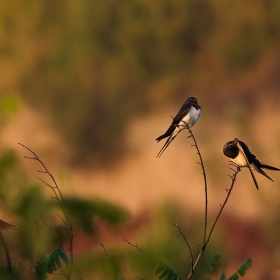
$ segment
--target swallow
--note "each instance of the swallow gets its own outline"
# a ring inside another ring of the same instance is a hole
[[[274,170],[275,171],[280,171],[280,169],[277,168],[266,164],[257,159],[256,156],[251,153],[247,145],[243,142],[236,138],[232,141],[230,141],[225,144],[223,148],[223,152],[225,156],[229,157],[233,163],[235,163],[238,167],[242,168],[244,167],[248,167],[256,187],[258,191],[259,190],[257,182],[253,172],[251,171],[255,171],[261,174],[270,180],[274,182],[262,169]]]
[[[157,157],[160,157],[165,150],[175,138],[182,130],[186,128],[186,124],[190,129],[197,122],[200,117],[202,108],[198,105],[197,99],[194,97],[189,97],[185,102],[175,117],[174,117],[172,122],[170,126],[165,133],[157,138],[156,141],[158,142],[163,139],[167,137],[168,137],[165,143],[157,155]]]

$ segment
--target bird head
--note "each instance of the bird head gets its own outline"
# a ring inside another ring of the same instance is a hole
[[[235,139],[233,140],[235,141],[230,141],[225,144],[223,148],[223,151],[224,155],[230,158],[235,158],[238,154],[239,150],[237,146],[237,141],[239,140]]]
[[[190,97],[186,100],[192,105],[197,105],[198,103],[196,98],[194,97]]]

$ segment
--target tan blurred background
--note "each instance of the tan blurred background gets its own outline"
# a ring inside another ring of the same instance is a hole
[[[236,137],[246,143],[254,154],[264,162],[280,168],[279,154],[280,150],[279,92],[280,86],[280,2],[271,0],[245,1],[160,0],[124,1],[18,1],[1,2],[0,15],[0,49],[1,146],[15,149],[21,160],[22,167],[28,176],[35,177],[36,167],[21,158],[27,153],[17,143],[22,143],[33,149],[56,175],[64,193],[81,197],[98,197],[124,206],[136,217],[145,212],[151,213],[164,201],[173,201],[193,216],[202,218],[204,202],[203,179],[195,150],[186,130],[181,133],[160,158],[155,158],[164,142],[156,143],[155,139],[165,131],[187,97],[195,96],[202,107],[202,117],[192,129],[202,154],[208,178],[210,222],[214,219],[230,184],[228,160],[222,153],[224,143]],[[247,256],[252,258],[253,266],[244,279],[280,279],[280,262],[279,216],[280,173],[268,172],[274,183],[257,174],[260,190],[256,190],[248,170],[244,170],[238,176],[235,187],[217,228],[216,243],[227,251],[224,268],[229,275]]]

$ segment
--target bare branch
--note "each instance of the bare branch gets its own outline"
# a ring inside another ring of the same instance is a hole
[[[193,146],[196,148],[198,156],[199,156],[201,168],[202,168],[202,172],[204,180],[204,187],[205,200],[205,204],[204,223],[204,228],[203,241],[202,243],[204,244],[206,240],[207,232],[208,214],[208,190],[206,173],[203,161],[202,156],[198,147],[197,142],[192,132],[187,123],[185,123],[185,128],[188,129],[189,133],[190,133],[189,137],[190,137],[193,139],[194,143],[192,146]]]
[[[52,186],[42,179],[39,177],[37,176],[35,177],[47,186],[52,189],[56,188]]]
[[[142,252],[144,251],[137,245],[137,243],[134,244],[128,241],[122,232],[121,233],[123,238],[123,242],[124,241],[130,245],[136,248]]]
[[[236,177],[238,173],[240,170],[240,168],[237,168],[232,176],[232,180],[231,185],[229,189],[227,189],[227,194],[224,201],[222,205],[220,205],[220,209],[215,220],[212,225],[209,232],[207,237],[194,263],[192,271],[191,271],[186,279],[188,280],[192,277],[197,266],[206,248],[206,247],[210,240],[215,227],[228,201],[230,195],[233,189],[234,184],[236,180]]]
[[[41,166],[44,170],[38,170],[37,169],[38,173],[44,174],[47,174],[50,178],[54,186],[53,186],[42,179],[38,177],[37,178],[48,187],[52,190],[54,194],[53,198],[57,200],[64,215],[65,219],[61,219],[67,226],[66,225],[68,239],[69,243],[70,261],[70,270],[66,278],[70,280],[71,278],[71,271],[73,264],[73,229],[71,220],[68,214],[64,205],[64,198],[60,189],[53,175],[49,171],[43,161],[38,157],[36,153],[26,146],[20,143],[17,143],[21,146],[29,151],[33,156],[33,157],[28,156],[24,156],[24,158],[33,160],[38,161]]]
[[[97,241],[98,239],[99,244],[97,245],[100,245],[103,249],[105,253],[108,257],[110,257],[104,245],[101,241],[97,234],[95,234]]]
[[[57,215],[61,220],[64,224],[67,229],[68,227],[68,225],[66,221],[58,214]]]
[[[193,272],[194,266],[194,259],[192,250],[190,245],[187,239],[180,226],[176,223],[177,224],[168,221],[162,220],[160,219],[161,222],[164,222],[173,226],[176,227],[183,238],[188,247],[190,253],[191,261],[191,269]]]

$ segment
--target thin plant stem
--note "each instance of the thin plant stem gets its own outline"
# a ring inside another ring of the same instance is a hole
[[[189,250],[190,254],[191,262],[191,267],[193,270],[194,263],[194,259],[192,250],[189,242],[186,237],[181,228],[178,224],[179,223],[174,223],[167,221],[159,220],[161,221],[171,225],[177,228],[177,229],[180,233]]]
[[[236,178],[237,175],[240,170],[238,167],[235,171],[234,169],[234,174],[231,176],[230,177],[232,181],[229,189],[227,189],[226,188],[227,194],[223,203],[220,207],[220,209],[215,220],[212,225],[203,245],[200,250],[200,251],[188,276],[186,279],[187,280],[191,279],[200,260],[210,240],[215,227],[228,201],[230,195],[233,189]]]
[[[123,241],[130,245],[131,246],[138,249],[139,251],[143,252],[143,250],[139,247],[137,243],[134,244],[132,243],[128,240],[127,239],[121,231],[122,238],[123,236]]]
[[[38,170],[39,173],[46,174],[50,177],[52,182],[53,182],[54,186],[51,185],[45,181],[38,177],[37,178],[53,191],[55,197],[51,197],[57,200],[64,215],[65,220],[60,217],[63,222],[66,226],[65,228],[67,233],[69,243],[70,265],[70,269],[67,275],[65,275],[66,279],[70,280],[71,278],[71,272],[73,265],[73,228],[71,220],[66,209],[64,205],[64,198],[62,193],[54,177],[49,171],[46,166],[43,162],[37,155],[36,153],[26,146],[20,143],[17,143],[26,149],[33,154],[33,157],[25,156],[24,157],[24,158],[33,160],[38,161],[43,168],[43,170]]]
[[[201,165],[204,181],[204,191],[205,201],[204,220],[203,239],[202,243],[201,248],[195,260],[194,259],[192,250],[189,243],[186,238],[178,224],[169,223],[176,227],[184,239],[187,245],[190,252],[191,260],[191,270],[186,280],[191,279],[195,271],[210,240],[215,227],[223,211],[231,193],[235,182],[236,181],[236,177],[240,169],[237,165],[236,170],[230,167],[231,170],[233,170],[233,175],[228,176],[232,179],[230,189],[226,189],[227,193],[226,197],[223,203],[220,207],[220,209],[208,233],[207,231],[208,223],[208,189],[206,173],[202,157],[196,140],[191,130],[186,122],[184,122],[185,124],[182,129],[188,129],[190,135],[187,137],[193,139],[194,144],[192,145],[196,148],[198,156],[200,161],[196,163]]]
[[[201,165],[204,181],[204,185],[205,203],[204,222],[204,228],[203,241],[203,245],[206,241],[207,232],[208,214],[208,192],[207,179],[204,165],[203,161],[202,156],[199,149],[195,138],[192,132],[192,131],[186,123],[186,128],[187,128],[190,134],[189,137],[193,138],[194,144],[193,146],[196,148],[198,156],[199,156],[200,162],[197,162]]]
[[[109,261],[113,263],[114,259],[113,261],[113,258],[111,258],[105,246],[101,240],[95,232],[96,239],[97,239],[99,243],[98,245],[100,245],[105,253]],[[115,278],[113,279],[117,279],[118,278],[118,274],[116,270],[115,271]]]

